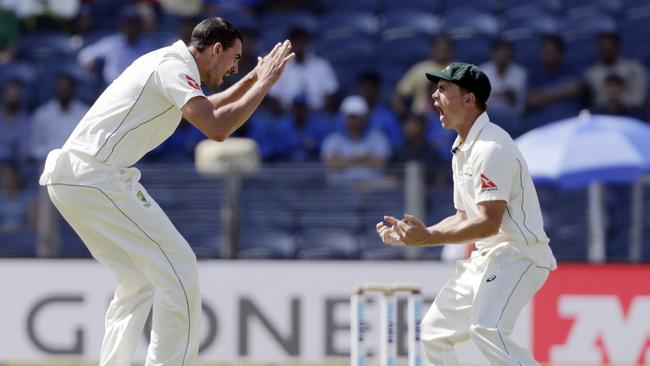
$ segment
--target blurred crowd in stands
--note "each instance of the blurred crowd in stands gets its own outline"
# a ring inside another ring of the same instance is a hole
[[[258,111],[236,135],[250,137],[258,143],[264,162],[320,162],[330,170],[329,182],[390,182],[385,166],[415,160],[425,163],[427,180],[433,186],[449,185],[450,147],[456,134],[441,127],[430,97],[433,90],[423,73],[440,70],[454,60],[479,64],[492,81],[492,94],[488,102],[489,117],[515,137],[544,124],[577,115],[581,109],[650,120],[647,91],[650,62],[650,4],[645,0],[310,0],[0,0],[0,152],[2,187],[0,194],[0,229],[35,223],[33,206],[23,184],[19,167],[25,164],[41,164],[48,151],[61,145],[101,91],[140,55],[179,39],[188,42],[194,24],[208,16],[221,16],[235,24],[244,36],[243,56],[239,65],[239,77],[255,67],[256,58],[284,37],[292,40],[296,57]],[[184,120],[175,134],[145,158],[145,162],[192,162],[195,145],[205,137]],[[224,86],[232,85],[239,78],[236,74]]]

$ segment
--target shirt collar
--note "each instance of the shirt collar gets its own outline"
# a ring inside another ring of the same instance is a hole
[[[177,40],[172,46],[179,54],[183,60],[187,62],[191,70],[194,74],[193,76],[200,78],[200,75],[196,61],[184,42],[181,40]]]
[[[476,139],[485,125],[489,122],[489,117],[487,112],[482,112],[477,118],[470,129],[465,141],[461,141],[460,136],[457,136],[453,144],[451,150],[453,154],[459,150],[464,152],[468,150]]]

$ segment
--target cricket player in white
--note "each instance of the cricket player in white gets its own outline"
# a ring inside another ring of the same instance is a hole
[[[139,183],[140,172],[131,166],[171,135],[183,117],[212,139],[222,141],[248,119],[280,76],[286,63],[294,57],[289,40],[277,45],[269,54],[259,60],[255,68],[229,89],[207,97],[202,93],[200,81],[215,89],[222,84],[224,77],[237,72],[242,50],[242,36],[232,25],[220,18],[209,18],[195,26],[189,46],[180,41],[142,56],[126,69],[103,93],[81,121],[63,147],[49,152],[40,183],[47,186],[53,203],[82,239],[94,257],[117,276],[118,285],[107,312],[100,361],[101,366],[130,366],[140,333],[153,305],[153,316],[151,337],[146,360],[146,366],[195,366],[197,362],[200,331],[201,304],[195,254],[158,205]]]
[[[429,364],[437,366],[459,365],[453,345],[471,338],[492,365],[538,365],[528,350],[515,344],[510,336],[516,319],[523,307],[544,283],[550,271],[556,269],[556,262],[548,245],[549,240],[544,231],[541,212],[536,192],[525,161],[511,137],[501,128],[489,121],[485,105],[491,90],[489,79],[477,66],[463,63],[453,63],[444,70],[426,76],[438,86],[432,96],[443,127],[455,130],[458,136],[452,148],[453,156],[452,162],[455,214],[428,228],[417,218],[407,214],[400,220],[386,215],[376,228],[383,241],[390,245],[439,245],[445,243],[476,243],[476,249],[469,258],[458,262],[456,274],[441,290],[422,321],[422,345]]]

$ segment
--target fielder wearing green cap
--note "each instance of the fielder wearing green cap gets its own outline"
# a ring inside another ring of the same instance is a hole
[[[377,225],[377,230],[384,243],[394,246],[423,246],[474,243],[476,248],[469,258],[458,262],[456,274],[440,291],[421,322],[422,344],[429,365],[459,365],[454,349],[454,345],[469,339],[473,340],[492,365],[538,365],[528,350],[516,344],[510,336],[516,319],[522,309],[545,282],[550,272],[556,268],[556,261],[548,245],[549,239],[544,231],[542,217],[537,195],[524,158],[507,132],[489,120],[486,105],[491,89],[489,78],[477,66],[465,63],[453,63],[439,72],[426,74],[427,78],[437,85],[432,97],[443,127],[459,133],[452,147],[452,163],[455,213],[436,224],[428,227],[419,219],[407,214],[401,219],[386,215]]]

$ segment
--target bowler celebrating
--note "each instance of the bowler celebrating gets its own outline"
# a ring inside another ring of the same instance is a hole
[[[201,305],[195,254],[164,213],[139,182],[140,172],[133,165],[172,134],[183,117],[198,128],[209,138],[222,142],[248,119],[280,76],[287,62],[293,58],[290,42],[278,43],[271,52],[259,60],[255,68],[229,89],[207,97],[202,92],[201,81],[211,88],[220,87],[225,76],[237,73],[242,51],[242,37],[232,24],[217,17],[204,20],[194,28],[189,46],[181,41],[139,57],[105,90],[78,125],[62,148],[50,151],[39,184],[46,185],[53,203],[85,243],[93,256],[115,274],[119,283],[106,314],[105,329],[99,364],[103,366],[125,366],[130,364],[146,319],[153,305],[152,331],[145,366],[195,366],[197,362],[200,331]]]
[[[490,80],[477,66],[463,63],[453,63],[442,71],[426,75],[437,87],[432,97],[443,127],[455,130],[459,134],[452,148],[453,156],[452,161],[455,214],[428,228],[417,218],[406,214],[401,221],[387,215],[377,226],[377,231],[386,244],[417,246],[476,242],[476,249],[469,259],[458,261],[456,275],[440,290],[433,304],[422,320],[422,344],[429,364],[437,366],[459,365],[453,345],[471,338],[492,365],[538,365],[529,351],[514,343],[510,336],[519,312],[545,282],[551,270],[556,269],[556,262],[548,244],[549,240],[544,231],[541,212],[536,192],[523,157],[511,137],[502,129],[490,121],[485,107],[491,90]]]

